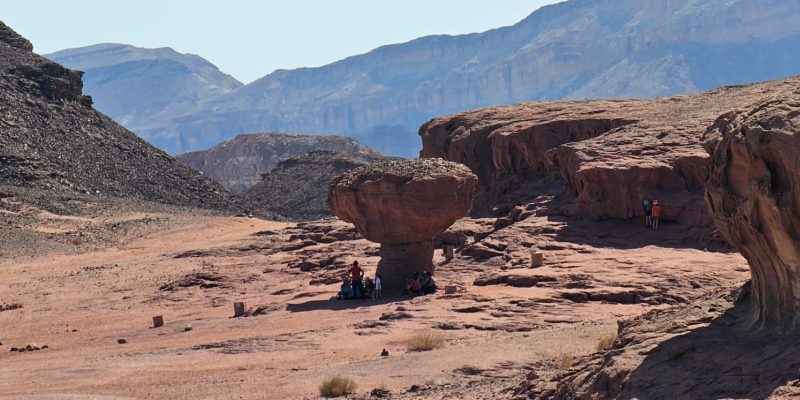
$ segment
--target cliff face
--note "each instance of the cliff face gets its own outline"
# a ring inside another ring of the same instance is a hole
[[[360,155],[379,156],[378,152],[360,144],[353,138],[338,136],[297,135],[280,133],[259,133],[241,135],[204,151],[187,153],[176,157],[183,163],[201,172],[206,176],[218,182],[234,192],[244,192],[262,180],[262,175],[274,167],[280,162],[292,158],[303,156],[312,151],[327,150],[336,152],[355,153]]]
[[[332,179],[350,170],[391,159],[382,155],[370,153],[317,150],[301,156],[282,161],[275,167],[261,176],[262,180],[243,194],[246,203],[254,210],[278,214],[293,220],[311,220],[331,217],[332,213],[327,203],[328,185]]]
[[[231,196],[221,187],[148,144],[91,107],[92,99],[82,95],[82,72],[70,70],[32,53],[30,43],[0,22],[0,186],[13,193],[16,189],[43,189],[56,198],[64,191],[73,191],[110,196],[139,199],[172,204],[224,209],[232,209],[236,206]]]
[[[800,4],[792,0],[692,0],[686,1],[574,0],[542,8],[515,25],[476,34],[456,36],[432,36],[397,45],[386,46],[318,68],[276,71],[235,91],[207,101],[195,110],[137,131],[156,145],[173,153],[206,148],[242,132],[275,131],[353,134],[363,142],[387,154],[414,156],[420,147],[415,131],[422,122],[435,116],[483,107],[527,101],[612,97],[645,98],[701,91],[728,84],[756,82],[800,73]]]
[[[423,143],[422,157],[440,157],[468,165],[480,180],[479,207],[506,210],[513,208],[521,199],[528,200],[539,194],[537,182],[555,179],[567,188],[572,197],[557,212],[573,217],[598,220],[609,219],[630,219],[642,215],[641,201],[646,198],[659,200],[663,205],[662,221],[681,223],[688,231],[688,236],[705,241],[713,236],[714,227],[706,211],[703,194],[711,166],[708,154],[701,146],[701,139],[706,129],[723,113],[781,93],[790,93],[800,85],[800,78],[740,87],[728,87],[701,94],[641,101],[633,100],[531,103],[480,110],[434,119],[423,125],[420,130]],[[526,189],[529,193],[522,196],[517,195]]]
[[[715,222],[720,232],[749,262],[752,274],[752,305],[749,318],[754,327],[792,331],[800,326],[800,261],[800,175],[797,158],[800,142],[800,87],[789,95],[778,97],[742,110],[723,115],[708,131],[706,145],[713,155],[711,178],[708,182],[706,199]]]

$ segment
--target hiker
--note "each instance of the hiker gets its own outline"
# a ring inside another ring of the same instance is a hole
[[[337,295],[337,300],[348,300],[353,297],[353,289],[349,278],[346,273],[343,278],[339,293]]]
[[[352,267],[348,271],[353,286],[354,298],[361,299],[364,295],[364,287],[362,282],[364,273],[360,267],[358,261],[354,261]]]
[[[381,274],[377,273],[376,273],[374,282],[375,286],[375,288],[372,296],[373,300],[377,300],[378,298],[382,298],[381,290],[382,288],[382,278]]]
[[[642,202],[642,206],[644,211],[645,217],[645,221],[648,228],[652,225],[652,204],[650,200],[646,199]]]
[[[654,230],[658,230],[660,217],[661,213],[661,207],[659,204],[658,200],[653,200],[652,205],[652,225]]]
[[[406,287],[403,293],[404,294],[418,295],[422,294],[422,286],[419,279],[420,279],[418,271],[412,279],[406,279]]]

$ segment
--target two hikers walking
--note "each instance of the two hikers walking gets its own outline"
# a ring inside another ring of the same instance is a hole
[[[660,219],[661,211],[661,207],[658,200],[653,200],[645,199],[642,203],[643,208],[645,216],[645,221],[647,226],[653,228],[654,230],[658,230]]]

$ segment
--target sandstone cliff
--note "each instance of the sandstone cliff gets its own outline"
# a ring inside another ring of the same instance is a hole
[[[662,220],[676,222],[688,229],[687,235],[698,240],[709,241],[715,228],[707,213],[703,195],[704,185],[709,176],[710,158],[700,143],[706,129],[723,113],[771,96],[790,92],[800,86],[800,79],[794,78],[744,87],[727,87],[696,95],[646,100],[619,100],[531,103],[473,111],[431,120],[420,128],[423,145],[420,157],[439,157],[463,163],[471,168],[480,179],[481,194],[477,205],[486,213],[491,206],[503,213],[538,194],[535,184],[549,178],[564,184],[573,198],[556,212],[572,217],[598,220],[609,219],[630,219],[642,215],[641,202],[644,198],[658,199],[664,204]]]
[[[241,135],[213,147],[207,150],[183,154],[177,157],[183,163],[201,172],[206,176],[220,183],[233,192],[244,192],[261,181],[262,175],[274,167],[280,162],[291,158],[303,156],[310,152],[318,150],[326,150],[376,156],[380,155],[377,151],[361,145],[353,138],[338,136],[297,135],[281,133],[258,133]]]
[[[30,43],[0,21],[0,184],[8,193],[15,193],[19,190],[41,189],[54,199],[66,192],[78,192],[96,195],[128,198],[180,205],[222,209],[235,209],[235,201],[225,189],[148,144],[107,117],[93,109],[91,98],[82,95],[82,73],[70,70],[32,53]]]
[[[328,185],[331,180],[346,172],[359,167],[390,159],[380,155],[368,153],[319,150],[297,157],[282,161],[274,168],[262,175],[262,180],[242,195],[246,203],[253,211],[270,212],[281,215],[292,220],[311,220],[331,217],[332,213],[327,203]]]

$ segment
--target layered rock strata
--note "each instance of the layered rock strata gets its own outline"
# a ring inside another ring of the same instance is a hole
[[[435,272],[432,260],[434,239],[457,220],[470,213],[478,179],[465,166],[437,159],[404,161],[391,161],[358,168],[336,178],[331,182],[329,192],[329,205],[334,214],[340,218],[355,225],[358,231],[367,239],[381,244],[380,260],[377,272],[382,275],[386,293],[397,294],[404,287],[405,279],[420,271]]]
[[[486,212],[492,208],[511,209],[524,197],[531,198],[537,195],[535,183],[550,178],[564,185],[573,199],[556,211],[570,217],[595,220],[638,218],[642,216],[641,201],[646,198],[657,199],[663,204],[662,221],[680,223],[687,231],[687,238],[703,241],[713,240],[715,228],[704,205],[704,183],[709,178],[710,158],[700,142],[704,132],[721,114],[770,97],[774,94],[789,93],[800,85],[800,80],[794,78],[742,87],[727,87],[701,94],[648,100],[613,100],[530,103],[472,111],[431,120],[420,128],[423,145],[420,157],[439,157],[467,165],[481,179],[476,210]],[[514,198],[527,187],[531,192]]]
[[[790,331],[800,326],[800,175],[797,155],[800,150],[800,90],[791,95],[763,102],[746,110],[733,112],[721,116],[707,132],[706,146],[712,155],[711,177],[706,186],[706,199],[713,218],[720,232],[749,262],[752,274],[752,302],[748,318],[754,328]]]

